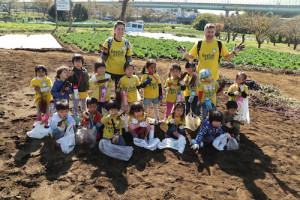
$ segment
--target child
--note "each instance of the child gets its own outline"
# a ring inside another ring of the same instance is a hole
[[[138,138],[138,137],[142,139],[147,139],[147,137],[150,131],[150,129],[154,130],[154,129],[153,125],[150,125],[147,118],[146,114],[144,113],[144,109],[142,103],[138,102],[134,102],[131,106],[129,114],[130,118],[129,119],[129,131],[133,137],[134,138]]]
[[[87,70],[83,67],[84,60],[81,54],[75,54],[72,59],[73,66],[74,66],[71,72],[70,73],[69,81],[72,83],[74,94],[74,97],[72,98],[73,104],[72,112],[76,122],[77,127],[79,124],[79,117],[78,112],[79,100],[81,103],[81,109],[82,111],[86,110],[85,103],[87,96],[88,98],[89,80],[89,76]],[[77,96],[74,92],[78,91],[79,95]]]
[[[107,73],[105,73],[106,67],[104,62],[96,62],[94,65],[94,70],[96,74],[92,76],[90,80],[90,84],[92,91],[92,97],[97,99],[98,101],[98,106],[97,111],[101,113],[102,114],[103,113],[103,109],[105,108],[107,103],[110,99],[112,83],[111,75]]]
[[[181,135],[185,133],[185,124],[186,126],[185,117],[185,106],[183,103],[179,103],[177,104],[176,104],[171,115],[169,115],[164,127],[166,131],[165,136],[167,138],[172,137],[177,139]]]
[[[196,137],[196,141],[194,145],[192,141],[192,149],[197,150],[195,149],[199,149],[199,147],[202,147],[207,145],[212,142],[217,137],[225,133],[221,128],[222,117],[222,113],[219,111],[210,111],[209,114],[209,118],[204,120],[204,121]]]
[[[181,67],[177,64],[172,64],[170,68],[170,72],[169,77],[166,81],[164,88],[167,94],[166,95],[166,114],[165,118],[167,119],[171,112],[176,102],[181,102],[182,100],[182,98],[181,91],[185,89],[184,82],[183,80],[182,85],[181,85],[179,80],[181,73]],[[171,78],[170,76],[171,74]]]
[[[245,99],[248,95],[248,89],[247,85],[245,85],[247,77],[248,76],[244,73],[246,72],[239,72],[236,76],[236,80],[234,84],[230,86],[228,90],[229,100],[230,101],[232,100],[237,102],[238,107],[237,108],[238,112],[240,110],[243,99]]]
[[[209,69],[205,68],[200,71],[200,80],[202,80],[199,88],[198,95],[198,105],[202,107],[202,123],[206,118],[207,116],[209,111],[214,110],[216,110],[216,95],[219,91],[219,86],[218,82],[212,79],[211,76],[211,72]]]
[[[101,125],[102,127],[101,120],[102,116],[100,112],[97,111],[98,106],[98,102],[97,99],[93,98],[88,98],[86,102],[86,106],[88,110],[88,112],[85,112],[82,123],[83,127],[90,129],[91,129],[95,126],[97,131],[97,135],[96,136],[97,140],[100,140],[101,136]]]
[[[123,108],[123,109],[128,115],[129,109],[133,103],[133,102],[138,101],[138,94],[140,87],[140,83],[139,78],[135,75],[133,75],[134,71],[134,67],[132,63],[125,63],[124,67],[125,75],[120,79],[119,84],[117,91],[117,92],[121,92]]]
[[[54,140],[54,145],[58,147],[59,145],[56,141],[64,136],[66,132],[66,130],[69,125],[73,125],[74,128],[75,124],[74,120],[69,112],[69,104],[67,100],[61,100],[63,101],[56,102],[56,112],[51,119],[50,126],[50,127],[52,130],[52,136]],[[73,130],[74,132],[74,129],[70,129]]]
[[[153,104],[154,112],[155,116],[155,120],[154,124],[157,125],[159,122],[158,104],[162,99],[163,98],[162,94],[162,90],[161,81],[159,76],[156,72],[156,63],[153,59],[149,59],[146,63],[142,71],[141,86],[141,88],[144,88],[144,101],[143,99],[144,108],[145,112],[147,112],[147,108],[152,102]],[[145,72],[147,69],[147,73]]]
[[[62,100],[65,99],[69,102],[69,95],[73,93],[72,88],[68,80],[69,74],[69,68],[65,66],[60,66],[62,67],[57,68],[56,73],[55,79],[56,79],[51,90],[51,93],[53,96],[54,101],[57,102]]]
[[[106,139],[111,140],[112,143],[115,144],[123,146],[126,146],[126,143],[122,135],[122,131],[121,127],[124,125],[124,121],[120,119],[120,115],[121,116],[118,112],[120,108],[120,107],[116,101],[110,100],[107,104],[106,109],[108,112],[102,117],[101,122],[104,126],[103,135],[103,139]]]
[[[197,111],[200,109],[197,109],[197,91],[199,84],[199,83],[196,72],[196,66],[194,62],[190,61],[188,61],[185,66],[185,67],[187,71],[187,75],[185,78],[185,80],[186,88],[184,92],[186,107],[186,116],[191,110],[194,114],[198,115],[201,114]]]
[[[230,133],[239,143],[240,140],[240,124],[244,124],[244,121],[242,120],[238,120],[236,113],[237,111],[237,103],[234,101],[228,101],[226,104],[227,109],[228,110],[223,113],[222,125],[222,129],[226,132]]]
[[[46,114],[45,115],[44,117],[45,121],[45,128],[49,128],[49,119],[50,105],[50,101],[52,98],[52,96],[50,92],[52,86],[52,82],[50,78],[47,77],[47,71],[46,67],[42,65],[38,65],[35,69],[36,78],[32,79],[30,83],[30,89],[35,92],[35,102],[37,109],[37,116],[36,120],[37,122],[42,120],[42,113]]]

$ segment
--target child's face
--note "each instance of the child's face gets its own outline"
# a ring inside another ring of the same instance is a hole
[[[74,60],[74,67],[78,69],[81,69],[82,67],[82,60],[80,59],[78,60]]]
[[[134,112],[134,117],[137,119],[141,118],[143,115],[143,111],[141,110],[142,111],[138,111]]]
[[[110,110],[109,108],[109,113],[112,115],[116,115],[118,113],[118,109],[116,108],[111,108]]]
[[[104,67],[100,67],[96,69],[98,70],[95,72],[99,75],[101,75],[105,74],[106,68]]]
[[[154,74],[156,70],[156,64],[151,64],[153,65],[150,65],[147,69],[149,73]]]
[[[191,67],[187,68],[186,69],[189,75],[190,74],[191,76],[191,73],[192,75],[195,70],[195,67],[189,66]]]
[[[59,116],[62,120],[67,118],[69,110],[67,109],[65,110],[58,110],[57,112]]]
[[[89,112],[93,114],[97,111],[98,105],[96,104],[89,104],[91,105],[87,105],[87,108]]]
[[[171,76],[174,78],[178,78],[180,74],[181,71],[177,70],[179,69],[175,69],[171,71]]]
[[[230,115],[234,115],[236,113],[237,109],[235,108],[232,108],[228,109],[228,114]]]
[[[60,79],[63,80],[64,80],[68,79],[69,75],[68,77],[69,72],[67,70],[63,70],[60,75]]]
[[[219,121],[212,121],[212,125],[213,127],[217,127],[221,125],[221,122]]]
[[[202,79],[205,80],[203,81],[210,83],[212,79],[211,80],[211,75],[208,76]]]
[[[134,69],[132,66],[130,66],[126,68],[125,72],[126,76],[131,77],[133,75]]]
[[[45,72],[43,69],[39,69],[37,72],[37,76],[41,78],[45,76],[46,73]]]
[[[184,109],[179,107],[180,108],[176,108],[174,111],[174,117],[181,117],[183,115],[184,111]]]
[[[243,84],[247,81],[245,80],[244,76],[241,75],[236,78],[236,82],[238,85]]]

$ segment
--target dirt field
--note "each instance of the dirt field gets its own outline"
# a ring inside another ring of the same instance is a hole
[[[241,126],[241,141],[243,145],[240,150],[229,152],[219,152],[209,147],[202,149],[198,155],[188,154],[190,148],[187,144],[186,152],[180,154],[172,150],[157,150],[153,152],[134,146],[134,154],[128,162],[119,161],[105,156],[96,148],[89,151],[83,147],[77,147],[68,156],[59,151],[53,151],[51,147],[52,142],[49,137],[39,140],[26,137],[26,132],[30,131],[35,118],[34,95],[29,89],[30,80],[34,77],[34,66],[41,63],[48,68],[48,74],[54,81],[55,69],[59,66],[64,65],[71,66],[72,52],[37,52],[17,50],[7,50],[8,54],[0,53],[0,156],[0,199],[7,199],[299,199],[300,171],[300,120],[287,117],[282,114],[272,112],[250,106],[251,125]],[[299,76],[285,75],[247,71],[249,78],[255,80],[259,83],[272,84],[280,89],[285,95],[300,100]],[[167,60],[158,60],[158,71],[164,83],[168,75],[168,68],[173,61]],[[84,65],[89,71],[91,76],[93,63],[100,57],[95,54],[84,54],[85,61]],[[218,96],[219,110],[223,111],[228,98],[224,93]],[[226,69],[221,69],[221,73],[233,79],[238,70]],[[134,59],[138,76],[145,61]],[[163,135],[156,127],[155,136],[162,139]],[[129,137],[124,136],[128,144],[132,144]],[[164,107],[160,112],[163,119]],[[191,133],[193,139],[197,133]],[[192,138],[187,134],[188,139]]]

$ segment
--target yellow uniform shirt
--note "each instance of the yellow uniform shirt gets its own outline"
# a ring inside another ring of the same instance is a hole
[[[131,76],[133,77],[128,78],[127,76],[123,76],[120,80],[119,84],[120,84],[121,91],[126,91],[127,93],[127,101],[130,102],[134,102],[138,100],[137,98],[137,94],[138,90],[137,91],[137,86],[140,86],[140,82],[138,77],[135,75]]]
[[[32,79],[30,83],[30,88],[32,88],[36,86],[43,88],[52,87],[52,83],[51,79],[46,76],[43,79],[39,80],[36,78]],[[49,104],[51,99],[53,98],[51,94],[51,89],[48,91],[40,93],[35,91],[35,103],[38,104],[40,103],[42,95],[45,100],[47,104]]]
[[[113,138],[114,134],[114,127],[112,121],[113,119],[115,126],[115,128],[120,130],[120,135],[122,135],[122,128],[120,128],[124,125],[124,121],[122,120],[117,120],[117,117],[121,116],[118,114],[114,117],[111,119],[110,119],[106,117],[110,114],[109,113],[105,113],[101,120],[102,125],[103,124],[104,124],[103,135],[103,137],[109,139]]]
[[[92,97],[97,99],[100,103],[101,93],[101,91],[103,87],[105,87],[107,88],[106,92],[105,101],[109,101],[110,99],[112,85],[113,83],[108,81],[104,83],[98,84],[96,84],[93,82],[109,78],[111,78],[111,76],[109,74],[105,73],[105,74],[101,76],[95,75],[92,76],[89,82],[91,90],[92,90]]]
[[[240,91],[239,89],[239,86],[235,83],[231,85],[228,90],[228,93],[231,93],[235,91]],[[229,96],[229,101],[237,101],[238,96],[239,97],[243,97],[242,96],[241,92],[238,94],[240,95],[234,96]],[[244,85],[244,90],[247,95],[248,93],[248,86]]]
[[[192,76],[188,74],[184,79],[185,82],[188,78],[188,84],[186,86],[186,90],[185,88],[184,95],[185,97],[190,96],[190,92],[193,91],[197,92],[196,93],[196,96],[198,96],[197,90],[198,92],[199,87],[197,87],[196,83],[195,86],[190,86],[189,84],[192,79]]]
[[[155,73],[156,74],[151,75],[147,74],[143,74],[141,79],[141,83],[143,83],[148,77],[153,80],[151,82],[151,83],[147,85],[144,89],[144,98],[153,99],[159,97],[159,89],[158,84],[161,84],[161,81],[159,75]]]
[[[207,68],[212,72],[212,79],[217,80],[219,79],[219,61],[218,63],[219,57],[219,50],[218,43],[216,39],[214,39],[214,41],[210,43],[208,43],[204,40],[202,40],[201,48],[200,48],[198,60],[199,60],[197,70],[198,74],[202,69]],[[191,50],[190,53],[195,59],[198,55],[198,42],[197,41]],[[226,46],[222,42],[221,55],[223,57],[228,56],[229,52]]]
[[[181,93],[181,85],[177,82],[179,81],[178,79],[174,80],[174,79],[170,77],[166,80],[164,88],[169,87],[169,90],[166,96],[166,101],[168,102],[175,103],[177,98],[177,94]]]
[[[173,125],[179,126],[182,125],[186,125],[185,117],[184,116],[182,120],[181,117],[177,117],[175,118],[176,120],[176,124]],[[165,124],[164,125],[165,130],[168,130],[168,125],[171,119],[172,119],[172,115],[171,113],[168,117],[168,118]]]
[[[119,42],[114,39],[113,38],[111,46],[109,50],[109,54],[107,59],[105,63],[106,67],[106,71],[113,74],[124,75],[124,70],[123,68],[126,61],[126,56],[131,56],[132,54],[132,46],[129,42],[129,48],[127,51],[127,47],[125,43],[125,39],[123,37],[121,42]],[[107,39],[104,44],[103,46],[107,48],[108,48],[108,40],[110,39]]]
[[[201,101],[202,104],[207,98],[210,99],[212,104],[216,105],[216,94],[219,88],[219,85],[217,81],[213,80],[211,81],[213,82],[209,83],[204,81],[201,82],[199,90],[200,92],[202,91],[203,93]]]

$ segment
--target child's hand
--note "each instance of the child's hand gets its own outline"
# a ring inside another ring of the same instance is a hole
[[[236,96],[238,96],[240,92],[238,91],[236,91],[232,93]]]
[[[194,144],[190,147],[194,150],[196,150],[200,148],[200,145],[198,144]]]
[[[232,122],[228,122],[227,124],[226,122],[226,126],[229,128],[232,128],[231,123]]]
[[[74,71],[70,71],[70,76],[73,76],[74,75]]]
[[[197,104],[197,106],[200,106],[201,105],[201,101],[198,101]]]
[[[85,113],[84,111],[84,116],[87,120],[88,119],[90,118],[90,113],[86,111]]]
[[[40,87],[36,86],[35,85],[34,90],[37,92],[41,92],[41,91]]]
[[[69,87],[65,87],[64,90],[67,91],[69,90]]]
[[[112,82],[112,80],[113,79],[109,78],[108,82]]]
[[[142,90],[140,90],[142,89],[138,90],[141,96],[142,94]]]
[[[186,126],[183,125],[179,126],[179,129],[183,130],[185,127]]]
[[[118,88],[117,87],[116,92],[120,92],[120,90],[122,89]]]
[[[147,121],[142,121],[144,122],[140,122],[140,125],[139,123],[140,127],[147,127]]]
[[[241,92],[244,92],[244,84],[241,84],[239,87]]]
[[[185,85],[185,81],[183,79],[178,83],[182,86],[184,86]]]
[[[169,122],[169,123],[174,124],[176,123],[176,119],[174,119],[172,118]]]

